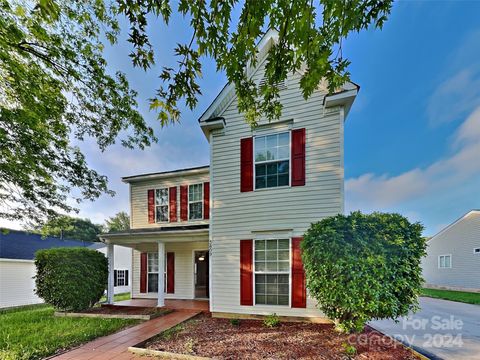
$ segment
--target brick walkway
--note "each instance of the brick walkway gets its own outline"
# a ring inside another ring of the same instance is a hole
[[[139,357],[128,352],[128,347],[135,345],[198,314],[201,311],[182,310],[178,310],[166,315],[140,324],[117,333],[96,339],[73,350],[55,357],[51,360],[104,360],[113,359],[117,360],[138,359]]]

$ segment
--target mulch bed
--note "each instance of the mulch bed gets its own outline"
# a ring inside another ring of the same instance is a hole
[[[274,328],[265,328],[262,321],[254,320],[240,320],[240,325],[232,325],[229,319],[212,318],[207,315],[202,315],[163,333],[145,343],[144,347],[148,349],[221,359],[350,359],[345,352],[345,344],[354,345],[358,353],[351,359],[394,360],[412,360],[418,358],[402,345],[368,327],[361,334],[345,335],[337,333],[330,324],[297,323],[289,323],[285,322]]]

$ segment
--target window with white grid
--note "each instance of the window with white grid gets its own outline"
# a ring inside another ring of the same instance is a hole
[[[188,202],[189,216],[189,220],[198,220],[203,219],[203,184],[194,184],[189,186]]]
[[[254,259],[255,285],[255,304],[274,305],[289,305],[290,297],[290,239],[268,239],[266,240],[255,240]]]

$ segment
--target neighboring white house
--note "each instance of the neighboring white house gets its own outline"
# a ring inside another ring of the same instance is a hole
[[[325,86],[319,86],[308,100],[304,99],[299,84],[302,74],[300,69],[280,84],[280,101],[283,106],[281,118],[270,123],[263,119],[253,130],[238,110],[236,93],[232,84],[226,85],[198,121],[210,147],[210,166],[130,176],[121,180],[129,184],[130,198],[131,231],[100,235],[102,241],[108,244],[110,260],[114,255],[113,244],[131,247],[133,251],[132,284],[132,298],[155,298],[159,306],[164,306],[164,299],[209,299],[210,310],[214,316],[263,315],[275,313],[282,316],[323,317],[313,300],[307,296],[299,246],[303,235],[312,222],[344,212],[344,169],[343,162],[344,122],[358,91],[358,86],[348,83],[336,93],[329,95]],[[279,34],[271,29],[259,43],[257,65],[247,70],[252,80],[258,83],[263,81],[266,55]],[[114,275],[112,270],[109,277],[109,301],[113,300]]]
[[[422,260],[423,275],[426,281],[426,287],[440,287],[459,290],[480,291],[480,210],[472,210],[431,238],[427,243],[427,256]]]
[[[132,249],[127,247],[119,246],[114,246],[114,292],[115,294],[131,292],[131,280],[132,258]],[[88,248],[94,249],[102,253],[107,257],[107,246],[102,243],[95,243]]]
[[[4,308],[35,304],[44,302],[35,293],[35,283],[34,278],[36,270],[33,260],[36,250],[58,247],[87,247],[93,243],[73,240],[64,240],[57,238],[50,237],[42,238],[41,235],[16,230],[0,229],[0,308]]]

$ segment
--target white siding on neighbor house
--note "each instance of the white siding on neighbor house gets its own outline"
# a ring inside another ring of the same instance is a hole
[[[175,273],[174,277],[175,281],[175,294],[165,294],[165,298],[170,299],[194,299],[194,261],[193,254],[194,250],[208,250],[208,242],[178,242],[180,243],[167,242],[165,245],[165,252],[175,252]],[[140,293],[140,256],[141,252],[137,250],[133,250],[132,289],[132,298],[157,298],[157,293]],[[157,246],[154,242],[150,244],[142,244],[142,251],[147,252],[157,252]]]
[[[34,293],[35,287],[35,282],[33,278],[36,274],[36,269],[33,260],[5,259],[0,259],[0,308],[12,307],[42,303],[44,301]]]
[[[480,254],[474,254],[474,248],[480,248],[480,211],[472,211],[461,219],[430,239],[427,243],[427,256],[422,260],[423,275],[427,285],[465,289],[475,289],[480,291]],[[438,257],[441,255],[451,255],[451,268],[439,268],[438,263]]]
[[[200,174],[197,173],[192,175],[186,174],[179,176],[173,176],[168,178],[164,178],[156,180],[138,181],[130,183],[131,229],[140,228],[149,228],[175,226],[190,224],[208,224],[208,220],[203,220],[181,221],[180,216],[180,186],[202,183],[210,181],[208,167]],[[148,190],[152,189],[169,188],[177,185],[177,222],[148,223]]]
[[[288,77],[287,89],[280,92],[283,106],[281,119],[273,124],[260,126],[253,132],[245,122],[242,114],[238,114],[236,98],[220,116],[225,117],[226,127],[224,131],[213,133],[211,140],[211,167],[212,177],[211,194],[213,203],[211,231],[212,284],[211,308],[213,312],[220,312],[250,314],[268,314],[275,313],[286,316],[323,316],[321,312],[315,308],[315,301],[309,298],[307,302],[307,309],[290,308],[285,306],[240,306],[240,262],[239,244],[241,239],[255,239],[256,235],[263,232],[272,232],[272,238],[302,236],[312,223],[329,216],[343,212],[343,131],[344,113],[341,107],[325,109],[323,105],[324,91],[317,91],[305,102],[299,87],[300,74],[295,74]],[[290,129],[306,128],[306,186],[263,189],[250,192],[240,193],[240,139],[256,135],[268,134]],[[254,75],[254,80],[259,81],[263,75],[263,69]]]
[[[116,286],[114,289],[114,293],[117,294],[131,292],[132,278],[132,256],[133,250],[127,247],[116,245],[114,245],[114,270],[128,270],[129,276],[128,286]],[[96,250],[107,256],[107,246]]]

